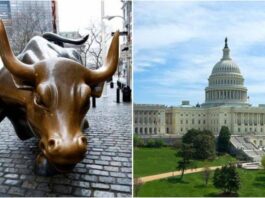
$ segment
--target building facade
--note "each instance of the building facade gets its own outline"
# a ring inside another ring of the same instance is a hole
[[[261,136],[265,135],[265,108],[263,104],[256,107],[251,106],[248,102],[247,89],[244,85],[244,79],[237,64],[230,58],[230,51],[226,38],[223,52],[223,56],[219,62],[214,66],[211,74],[208,80],[208,85],[205,90],[205,102],[201,105],[191,106],[188,101],[183,101],[182,105],[174,107],[169,107],[162,105],[154,105],[134,104],[134,133],[143,136],[183,136],[189,129],[210,130],[217,136],[222,126],[227,126],[233,135],[252,135]]]

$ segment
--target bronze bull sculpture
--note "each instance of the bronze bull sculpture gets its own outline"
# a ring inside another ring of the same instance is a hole
[[[0,70],[0,122],[6,117],[11,121],[19,138],[23,140],[36,136],[40,138],[39,145],[41,152],[36,158],[35,169],[36,173],[46,175],[48,174],[50,167],[59,172],[67,172],[72,170],[74,166],[84,158],[87,148],[87,138],[82,134],[85,120],[84,118],[89,108],[91,96],[100,97],[102,91],[96,89],[97,85],[101,84],[115,73],[118,64],[119,48],[119,32],[115,33],[108,52],[104,66],[96,70],[91,70],[83,66],[80,62],[79,58],[63,48],[46,40],[47,39],[38,36],[31,39],[21,54],[17,58],[13,53],[10,46],[3,22],[0,20],[0,55],[2,59],[4,67]]]

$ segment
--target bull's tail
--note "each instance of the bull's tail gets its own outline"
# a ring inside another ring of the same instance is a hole
[[[63,47],[65,42],[66,43],[77,45],[80,45],[86,42],[89,36],[89,35],[84,36],[83,38],[77,39],[70,39],[66,38],[54,33],[50,32],[47,32],[42,35],[42,36],[49,41],[53,42],[58,45]]]

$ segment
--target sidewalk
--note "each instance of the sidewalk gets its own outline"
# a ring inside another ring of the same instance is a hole
[[[181,171],[175,171],[173,172],[169,172],[155,175],[147,176],[139,178],[139,182],[140,181],[144,183],[151,181],[158,180],[170,177],[177,176],[181,175]],[[189,169],[185,170],[184,174],[189,174],[194,173],[201,172],[205,169],[203,168],[197,168],[195,169]],[[212,170],[214,170],[218,168],[221,168],[221,166],[215,166],[213,167],[208,167]]]
[[[84,133],[88,138],[88,150],[87,155],[83,161],[76,166],[72,173],[58,175],[51,177],[46,177],[36,176],[33,172],[33,168],[35,157],[39,151],[37,139],[33,138],[22,142],[16,135],[10,122],[6,119],[0,123],[0,197],[3,196],[83,196],[87,197],[92,196],[98,197],[131,196],[131,103],[116,103],[116,83],[114,89],[110,89],[108,84],[107,97],[102,97],[97,100],[97,107],[92,109],[92,102],[87,118],[91,127]]]

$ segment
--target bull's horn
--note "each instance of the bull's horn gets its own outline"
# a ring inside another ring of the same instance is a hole
[[[90,84],[94,84],[105,81],[106,80],[112,76],[115,72],[117,68],[119,57],[119,31],[116,31],[114,35],[110,46],[108,52],[105,62],[105,63],[103,66],[96,70],[93,70],[87,69],[86,80],[86,82]]]
[[[0,20],[0,55],[4,64],[4,66],[8,69],[10,73],[17,77],[27,81],[33,82],[35,78],[34,75],[34,70],[33,66],[22,63],[21,61],[17,59],[15,55],[13,53],[10,46],[5,28],[2,20]]]

